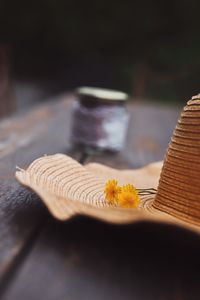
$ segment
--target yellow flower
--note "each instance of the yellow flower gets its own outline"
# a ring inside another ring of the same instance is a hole
[[[131,185],[127,185],[123,187],[122,187],[121,191],[118,195],[118,205],[124,208],[137,208],[140,203],[140,201],[137,190]]]
[[[127,191],[135,193],[138,193],[135,187],[131,184],[126,184],[128,185],[123,186],[123,191]]]
[[[118,195],[121,189],[118,185],[118,181],[116,180],[111,180],[107,181],[104,192],[106,197],[106,199],[109,203],[114,204],[116,204],[118,200]]]
[[[105,192],[106,200],[111,204],[115,204],[121,207],[126,208],[137,208],[140,203],[140,199],[139,198],[137,189],[131,184],[128,184],[122,187],[119,186],[117,180],[108,180],[105,186],[104,194]]]

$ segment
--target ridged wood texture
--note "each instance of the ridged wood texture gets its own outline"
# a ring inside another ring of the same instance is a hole
[[[197,225],[200,225],[200,94],[199,94],[191,99],[184,108],[179,119],[171,140],[165,159],[162,170],[157,193],[153,206],[172,215]]]

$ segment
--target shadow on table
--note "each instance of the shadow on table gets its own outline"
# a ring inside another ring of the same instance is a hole
[[[146,223],[139,223],[134,225],[118,226],[110,225],[86,218],[80,217],[65,223],[58,222],[50,218],[31,251],[6,295],[5,299],[27,298],[32,299],[107,299],[143,299],[154,300],[183,299],[196,300],[200,298],[199,279],[200,259],[199,255],[200,247],[200,240],[198,236],[182,229],[171,226]]]

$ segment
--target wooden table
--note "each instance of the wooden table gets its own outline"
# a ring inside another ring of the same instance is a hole
[[[4,120],[0,124],[0,295],[0,299],[7,300],[26,299],[30,300],[35,299],[49,300],[58,299],[74,300],[127,299],[169,300],[200,299],[200,241],[199,237],[184,230],[166,226],[147,223],[125,226],[108,225],[88,218],[78,217],[66,223],[58,222],[49,214],[36,195],[18,184],[14,178],[15,166],[25,167],[34,159],[44,154],[50,154],[60,152],[68,153],[77,159],[85,162],[96,161],[118,168],[131,168],[138,167],[150,162],[163,159],[164,154],[178,116],[179,110],[153,105],[147,105],[133,104],[128,107],[131,117],[127,143],[123,153],[115,155],[103,155],[84,157],[81,152],[71,152],[69,140],[72,97],[66,96],[54,102],[39,107],[24,115],[20,115]]]

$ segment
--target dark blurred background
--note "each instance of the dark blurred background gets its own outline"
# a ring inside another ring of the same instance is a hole
[[[110,1],[100,0],[91,1],[53,0],[27,1],[23,0],[1,0],[0,5],[0,78],[8,77],[13,84],[15,93],[22,106],[26,106],[28,102],[36,102],[49,96],[70,90],[81,85],[95,86],[118,89],[130,93],[133,97],[142,100],[150,100],[174,103],[184,101],[194,94],[198,93],[200,86],[200,19],[199,15],[200,7],[200,0],[175,0],[161,1],[157,0],[123,1],[114,0]],[[12,93],[11,87],[8,94]],[[5,79],[3,85],[5,89]]]

